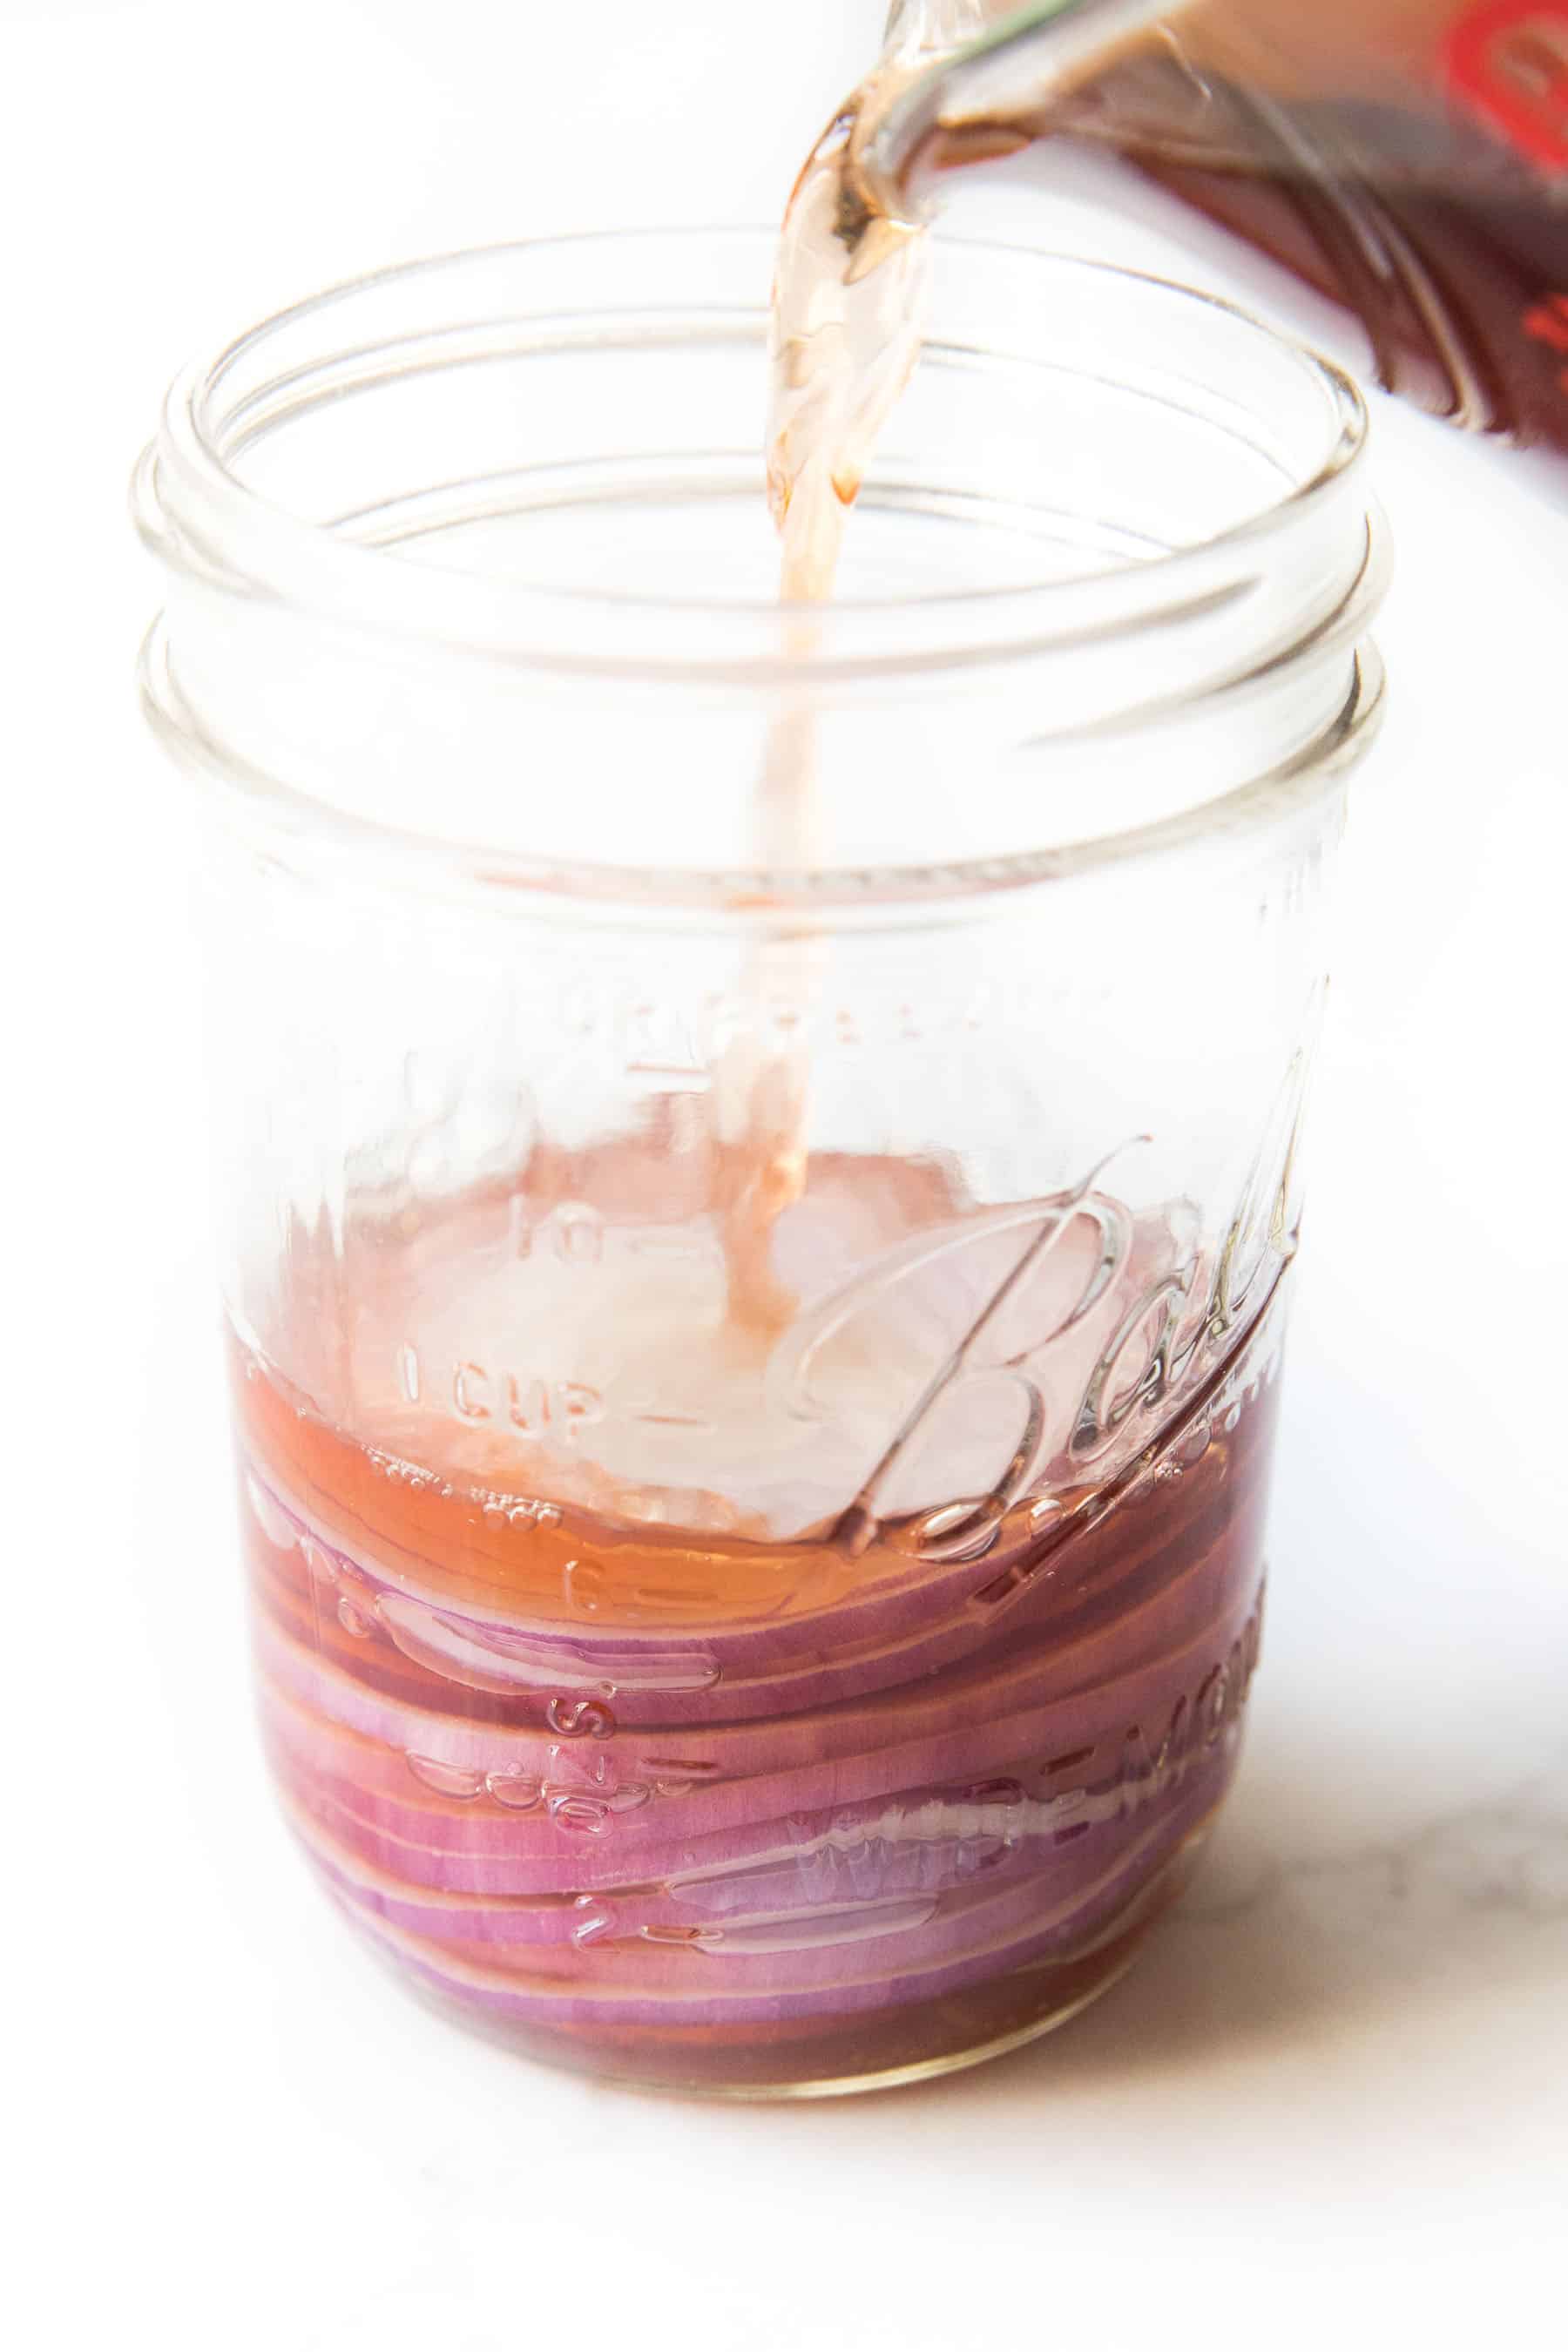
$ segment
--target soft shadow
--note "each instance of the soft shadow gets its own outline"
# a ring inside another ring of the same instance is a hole
[[[1429,2047],[1435,2021],[1539,1994],[1559,1996],[1568,1977],[1568,1749],[1558,1748],[1546,1768],[1484,1803],[1457,1808],[1417,1827],[1369,1824],[1364,1801],[1336,1814],[1321,1782],[1321,1756],[1282,1732],[1259,1742],[1194,1887],[1153,1934],[1128,1976],[1079,2019],[1008,2059],[921,2087],[921,2101],[1016,2099],[1142,2077],[1200,2072],[1215,2063],[1356,2038],[1386,2021]],[[1280,1787],[1312,1792],[1294,1821],[1280,1822]]]

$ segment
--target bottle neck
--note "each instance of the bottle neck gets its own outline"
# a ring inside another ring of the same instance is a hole
[[[1568,450],[1568,0],[1330,0],[1306,10],[1295,0],[1169,0],[1155,12],[1133,0],[1084,0],[1020,16],[994,7],[992,38],[950,56],[905,92],[869,149],[878,172],[914,208],[942,203],[955,168],[1044,138],[1080,141],[1120,157],[1141,180],[1227,229],[1361,320],[1371,341],[1371,370],[1384,386],[1468,428],[1500,434],[1520,446]]]

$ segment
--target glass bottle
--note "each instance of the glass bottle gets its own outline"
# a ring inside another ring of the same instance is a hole
[[[955,14],[948,0],[912,0],[894,18],[901,55],[925,68],[900,90],[867,149],[868,165],[908,202],[930,201],[942,173],[1047,135],[1089,143],[1125,163],[1131,202],[1140,184],[1176,195],[1354,314],[1368,335],[1370,370],[1383,384],[1460,424],[1559,452],[1568,448],[1568,6],[1563,0],[1059,0],[1023,9],[976,0]]]

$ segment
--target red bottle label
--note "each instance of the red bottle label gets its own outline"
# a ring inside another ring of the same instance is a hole
[[[1526,334],[1568,360],[1568,293],[1555,292],[1526,312],[1522,323]],[[1568,363],[1558,371],[1557,381],[1559,389],[1568,395]]]
[[[1450,87],[1501,137],[1534,163],[1553,173],[1568,172],[1568,0],[1489,0],[1463,16],[1448,37],[1444,59]]]

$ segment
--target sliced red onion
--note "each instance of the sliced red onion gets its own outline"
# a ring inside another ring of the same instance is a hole
[[[1029,1800],[1016,1782],[999,1783],[954,1803],[942,1799],[789,1823],[765,1853],[596,1895],[492,1895],[452,1894],[415,1886],[332,1832],[347,1826],[319,1783],[289,1812],[297,1832],[343,1896],[400,1927],[466,1952],[635,1940],[696,1944],[711,1957],[736,1958],[847,1943],[913,1928],[972,1895],[987,1900],[1024,1881],[1043,1922],[1053,1904],[1079,1901],[1084,1882],[1104,1874],[1106,1853],[1137,1853],[1168,1829],[1168,1817],[1128,1822],[1113,1793],[1086,1810],[1079,1790],[1054,1800]],[[1196,1769],[1209,1784],[1230,1767],[1228,1758],[1204,1757]]]
[[[1230,1780],[1256,1653],[1264,1409],[1245,1428],[1221,1433],[1184,1421],[1068,1528],[1013,1517],[984,1558],[868,1564],[865,1587],[830,1607],[692,1630],[533,1622],[488,1601],[456,1606],[429,1580],[317,1524],[269,1470],[248,1474],[256,1633],[265,1736],[298,1832],[338,1899],[382,1945],[434,1988],[518,2025],[604,2033],[783,2029],[794,2021],[854,2019],[1037,1968],[1067,1967],[1129,1929]]]
[[[682,1724],[665,1731],[620,1724],[616,1702],[583,1702],[563,1694],[535,1693],[530,1725],[492,1725],[445,1711],[451,1695],[444,1691],[439,1709],[405,1685],[380,1690],[310,1645],[309,1612],[276,1595],[258,1621],[257,1638],[266,1670],[289,1692],[320,1712],[406,1753],[424,1754],[457,1768],[541,1769],[551,1747],[589,1724],[615,1733],[617,1749],[636,1759],[637,1777],[663,1781],[745,1776],[959,1730],[973,1717],[1011,1715],[1085,1692],[1201,1639],[1221,1613],[1237,1612],[1233,1565],[1217,1552],[1201,1558],[1120,1617],[1076,1640],[1026,1640],[1016,1633],[986,1645],[970,1659],[852,1707],[837,1701],[837,1683],[830,1668],[820,1678],[817,1706],[763,1722]]]
[[[958,1570],[913,1569],[894,1580],[873,1579],[863,1594],[826,1612],[757,1626],[717,1626],[698,1637],[643,1636],[623,1629],[574,1632],[462,1608],[410,1591],[361,1547],[352,1550],[311,1530],[297,1500],[253,1465],[245,1482],[255,1522],[274,1550],[300,1547],[312,1579],[348,1591],[360,1633],[365,1622],[414,1664],[459,1688],[524,1704],[540,1691],[613,1693],[619,1721],[665,1724],[779,1713],[868,1695],[970,1654],[988,1630],[1004,1630],[997,1604],[1005,1601],[1011,1639],[1059,1612],[1064,1593],[1081,1602],[1086,1582],[1125,1583],[1168,1556],[1173,1570],[1219,1539],[1235,1504],[1225,1482],[1215,1482],[1201,1525],[1189,1524],[1185,1511],[1152,1516],[1140,1529],[1118,1513],[1115,1538],[1095,1541],[1121,1491],[1088,1497],[1065,1521],[1053,1517],[1037,1534],[1026,1528]]]
[[[310,1656],[263,1624],[258,1629],[270,1725],[277,1738],[303,1768],[352,1790],[366,1817],[422,1852],[455,1854],[459,1874],[481,1855],[509,1856],[522,1871],[553,1857],[562,1885],[679,1867],[690,1841],[825,1807],[875,1801],[911,1789],[970,1785],[1032,1754],[1038,1766],[1070,1757],[1073,1780],[1120,1770],[1127,1738],[1136,1727],[1153,1748],[1180,1706],[1197,1708],[1215,1691],[1234,1712],[1245,1682],[1231,1661],[1246,1645],[1249,1611],[1234,1609],[1143,1666],[1080,1690],[1057,1688],[1061,1659],[1010,1662],[956,1695],[935,1687],[885,1703],[887,1742],[805,1764],[791,1760],[803,1750],[798,1720],[758,1729],[784,1734],[782,1750],[757,1735],[728,1750],[729,1760],[763,1768],[748,1773],[695,1771],[707,1758],[656,1755],[642,1737],[566,1741],[465,1726],[374,1703],[352,1727],[320,1711],[321,1697],[342,1702],[342,1685],[324,1694]],[[563,1851],[544,1789],[581,1802],[567,1821],[618,1831],[616,1810],[636,1818],[602,1862]],[[552,1882],[517,1879],[516,1892]],[[462,1885],[462,1877],[437,1876],[428,1883]]]
[[[741,1956],[689,1941],[538,1949],[528,1963],[505,1969],[352,1906],[362,1926],[397,1957],[450,1994],[525,2025],[756,2027],[811,2015],[848,2016],[945,1995],[1034,1964],[1067,1965],[1122,1933],[1156,1897],[1158,1874],[1201,1822],[1217,1797],[1213,1786],[1194,1789],[1182,1805],[1092,1880],[1080,1880],[1053,1905],[1028,1881],[989,1904],[972,1903],[947,1918],[842,1937],[835,1944]]]
[[[1050,1710],[989,1726],[983,1742],[963,1731],[824,1766],[655,1797],[642,1783],[626,1783],[606,1758],[557,1754],[519,1794],[522,1805],[486,1803],[497,1783],[455,1779],[444,1793],[423,1766],[327,1722],[274,1690],[264,1709],[278,1769],[307,1801],[317,1798],[347,1846],[410,1884],[454,1892],[521,1895],[588,1891],[755,1865],[837,1827],[866,1834],[868,1820],[895,1805],[909,1821],[931,1802],[955,1807],[993,1801],[996,1792],[959,1773],[1004,1779],[1006,1800],[1071,1843],[1079,1821],[1093,1819],[1092,1790],[1121,1790],[1135,1809],[1149,1778],[1163,1786],[1217,1750],[1233,1755],[1247,1671],[1248,1634],[1244,1622],[1231,1638],[1163,1662],[1159,1680],[1135,1679],[1144,1712],[1129,1716],[1125,1682]],[[1136,1723],[1141,1736],[1130,1749],[1127,1728]]]

